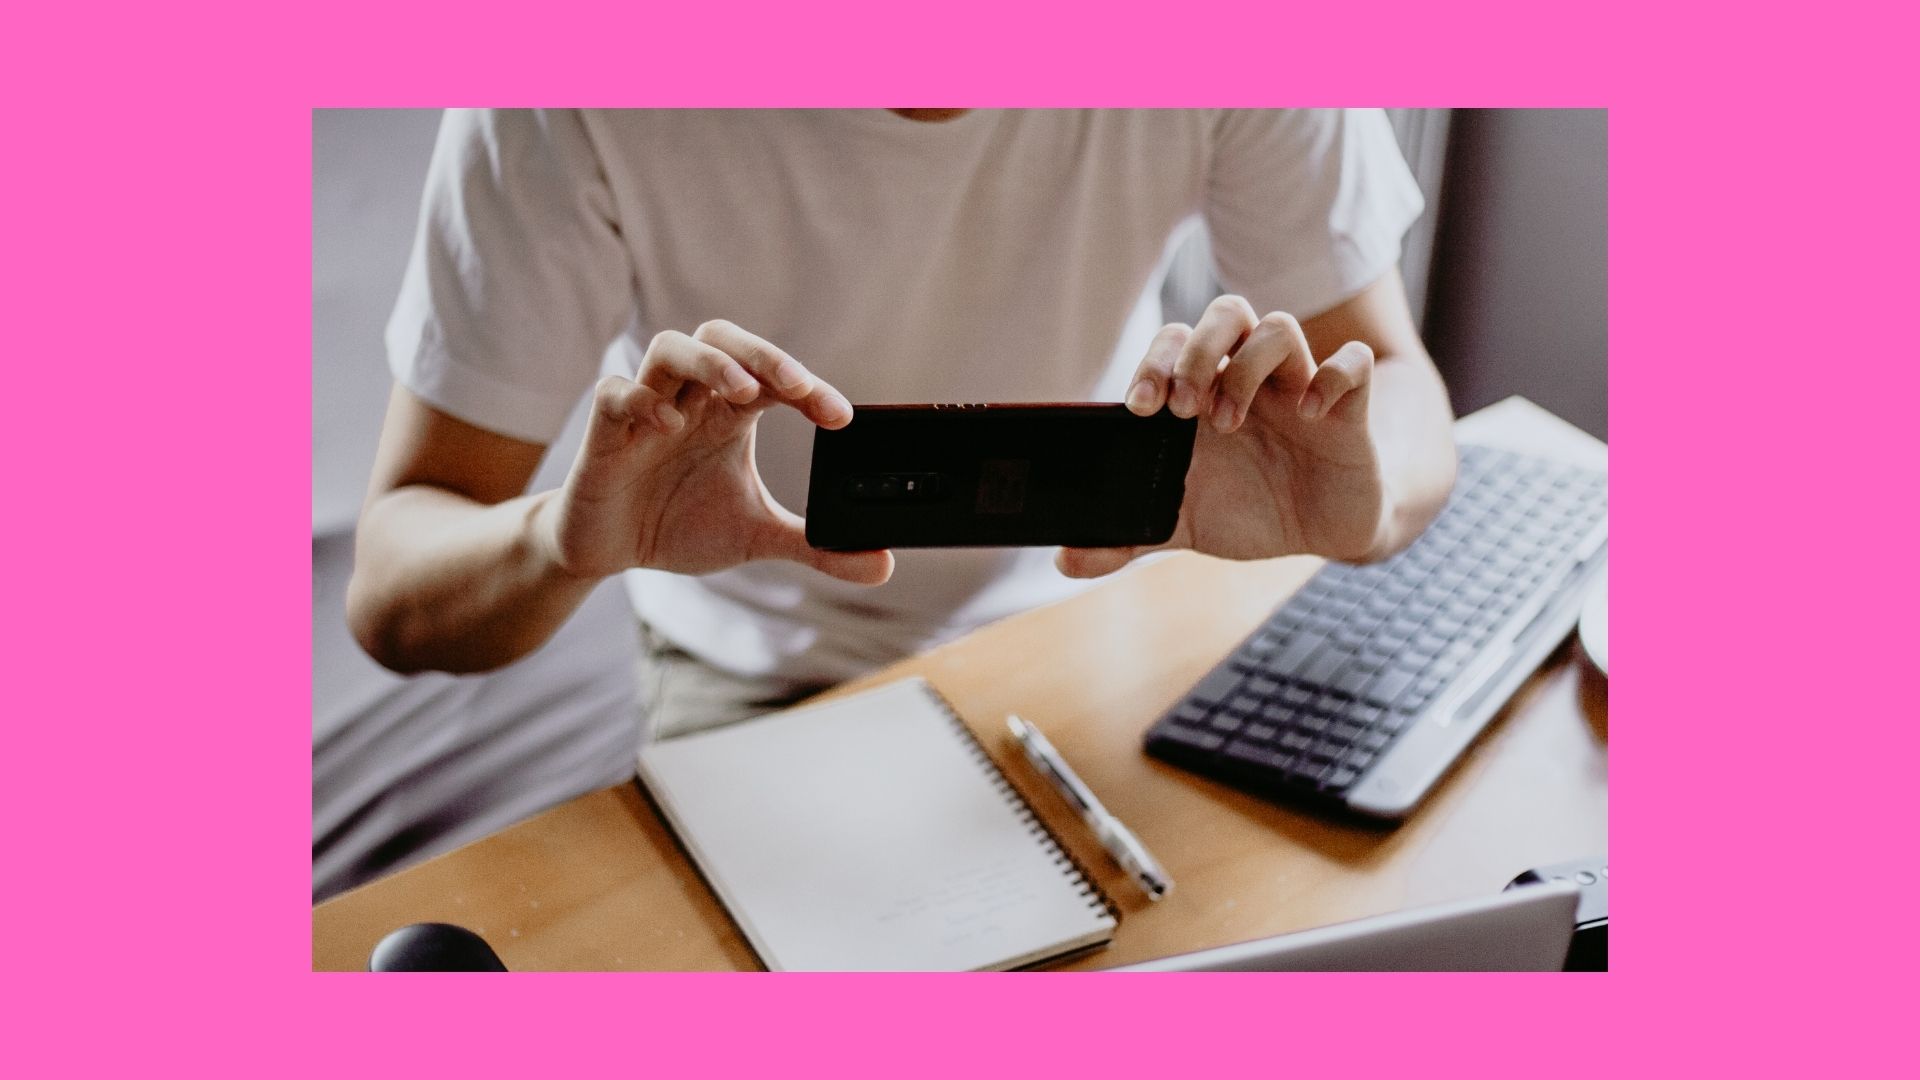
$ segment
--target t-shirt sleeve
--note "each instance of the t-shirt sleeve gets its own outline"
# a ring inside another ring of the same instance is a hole
[[[1229,111],[1218,118],[1203,208],[1217,273],[1226,290],[1245,296],[1260,311],[1283,310],[1303,319],[1322,313],[1364,290],[1398,262],[1403,235],[1425,208],[1423,198],[1399,150],[1386,114],[1378,109]]]
[[[396,380],[431,405],[470,423],[524,441],[548,444],[558,437],[571,410],[596,377],[606,346],[627,326],[635,303],[632,262],[625,248],[605,176],[580,115],[569,110],[448,110],[431,159],[414,246],[386,335],[389,364]]]

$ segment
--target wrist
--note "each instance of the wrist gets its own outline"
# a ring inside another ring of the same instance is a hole
[[[520,545],[535,576],[546,581],[592,585],[607,575],[583,571],[565,557],[565,549],[560,540],[560,524],[563,494],[562,489],[551,489],[532,496],[522,524]]]
[[[1383,498],[1373,540],[1360,562],[1369,563],[1385,560],[1409,545],[1418,532],[1404,527],[1398,504],[1389,488]]]
[[[1382,506],[1374,543],[1366,559],[1370,562],[1389,558],[1411,545],[1432,523],[1443,509],[1452,488],[1453,470],[1450,462],[1443,471],[1430,471],[1412,477],[1388,478],[1383,487]]]

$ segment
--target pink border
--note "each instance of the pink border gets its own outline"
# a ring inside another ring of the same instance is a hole
[[[1909,310],[1914,211],[1904,126],[1867,110],[1912,77],[1899,27],[1858,24],[1832,4],[1813,21],[1775,22],[1759,9],[1649,6],[1654,16],[1529,4],[1195,8],[979,3],[937,12],[889,3],[831,22],[815,5],[699,5],[703,18],[618,4],[602,12],[480,3],[396,6],[351,0],[306,10],[238,3],[13,10],[0,73],[11,96],[6,174],[9,400],[13,596],[6,628],[13,744],[7,798],[13,1061],[64,1072],[191,1062],[197,1071],[770,1071],[808,1062],[954,1075],[1103,1065],[1181,1075],[1247,1060],[1271,1072],[1616,1071],[1633,1060],[1672,1069],[1849,1071],[1885,1059],[1873,1036],[1896,1016],[1873,964],[1904,941],[1906,843],[1877,840],[1874,824],[1913,818],[1906,786],[1875,776],[1911,761],[1912,732],[1869,727],[1914,712],[1911,688],[1884,697],[1852,673],[1910,670],[1911,629],[1885,615],[1913,594],[1904,487],[1871,477],[1873,464],[1911,461],[1912,347],[1884,316]],[[580,976],[389,981],[308,973],[309,522],[310,107],[449,103],[656,104],[1550,104],[1612,107],[1612,230],[1615,715],[1616,972],[1604,977],[1125,978]],[[1858,618],[1816,614],[1834,597],[1860,595],[1875,605]],[[1845,897],[1846,919],[1819,911],[1828,895]]]

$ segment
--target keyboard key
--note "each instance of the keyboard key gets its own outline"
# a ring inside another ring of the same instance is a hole
[[[1240,717],[1230,713],[1223,712],[1215,715],[1209,719],[1209,726],[1216,730],[1230,734],[1239,730],[1244,721]]]
[[[1318,785],[1327,774],[1331,773],[1331,767],[1323,763],[1303,760],[1297,763],[1293,770],[1288,774],[1290,779],[1310,785]]]
[[[1286,637],[1301,626],[1304,620],[1304,615],[1289,603],[1278,608],[1265,624],[1270,631],[1282,637]]]
[[[1333,771],[1325,781],[1326,786],[1336,789],[1343,789],[1349,786],[1358,779],[1359,773],[1352,768],[1340,767]]]
[[[1277,753],[1267,748],[1241,741],[1233,741],[1224,748],[1226,756],[1267,768],[1283,769],[1292,764],[1294,759],[1290,756]]]
[[[1171,725],[1166,725],[1158,728],[1155,733],[1161,738],[1202,750],[1211,751],[1218,749],[1225,741],[1220,735],[1202,730],[1185,728]]]
[[[1299,731],[1288,731],[1281,734],[1279,744],[1281,748],[1297,752],[1304,752],[1311,748],[1314,740],[1310,734]]]
[[[1370,669],[1356,662],[1343,669],[1329,684],[1331,688],[1344,694],[1357,697],[1374,679],[1373,671],[1378,669]]]
[[[1435,659],[1433,670],[1438,673],[1451,672],[1462,666],[1475,652],[1473,643],[1463,640],[1458,640],[1448,645]]]
[[[1313,684],[1325,685],[1339,670],[1349,657],[1348,653],[1328,645],[1319,652],[1300,673],[1301,680]]]
[[[1414,680],[1414,673],[1404,669],[1390,669],[1377,679],[1365,692],[1366,699],[1383,706],[1395,703],[1411,686]]]
[[[1246,694],[1238,694],[1226,707],[1229,711],[1242,716],[1257,712],[1263,703],[1259,698]]]
[[[1240,684],[1240,675],[1229,667],[1223,666],[1212,670],[1188,695],[1189,699],[1211,704],[1225,700]]]
[[[1260,723],[1253,723],[1248,725],[1242,734],[1247,738],[1262,742],[1272,741],[1278,733],[1276,728]]]
[[[1339,625],[1339,621],[1317,611],[1311,611],[1306,617],[1306,622],[1301,632],[1322,641]]]
[[[1271,669],[1277,672],[1289,673],[1299,671],[1324,644],[1324,640],[1320,634],[1310,629],[1304,629],[1293,637],[1281,651],[1272,658]]]

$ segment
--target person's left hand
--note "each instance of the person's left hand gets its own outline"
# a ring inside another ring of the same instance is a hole
[[[1232,559],[1254,559],[1303,553],[1363,562],[1384,550],[1391,509],[1381,463],[1368,426],[1374,356],[1367,344],[1350,341],[1317,365],[1297,319],[1279,311],[1260,318],[1245,298],[1225,295],[1212,302],[1195,328],[1173,323],[1160,330],[1139,367],[1126,401],[1131,412],[1150,416],[1166,404],[1177,417],[1201,417],[1182,508],[1172,539],[1157,547],[1062,549],[1056,563],[1069,576],[1088,577],[1111,573],[1148,551],[1183,548]]]

